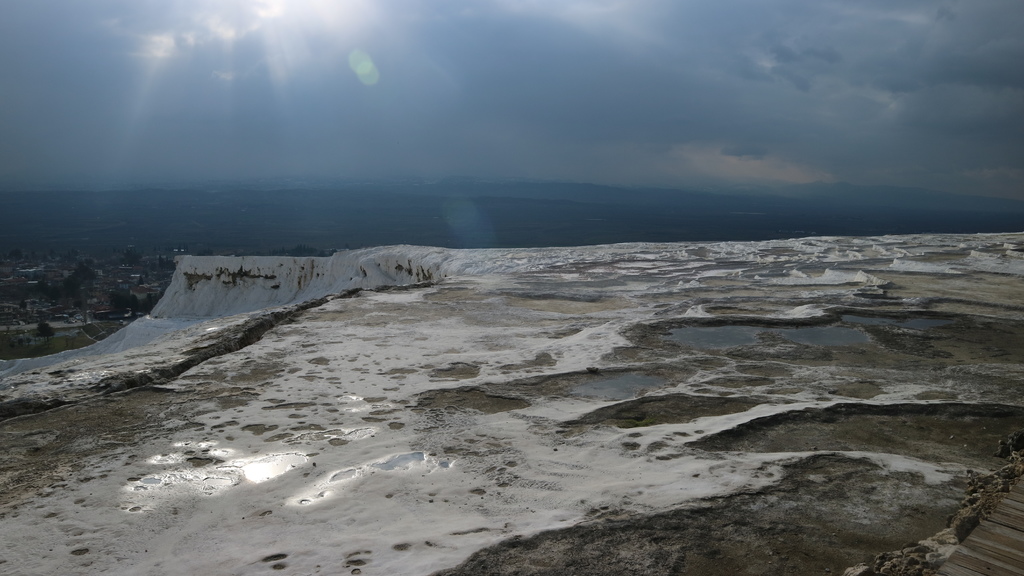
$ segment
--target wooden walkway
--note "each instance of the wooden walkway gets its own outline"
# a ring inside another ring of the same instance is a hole
[[[1018,483],[1000,503],[992,515],[983,521],[960,545],[938,571],[939,576],[1024,576],[1024,481]]]

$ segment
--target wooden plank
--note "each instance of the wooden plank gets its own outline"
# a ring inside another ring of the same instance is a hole
[[[1012,575],[1019,576],[1021,573],[1019,569],[1011,565],[1006,564],[1000,560],[966,547],[962,546],[960,549],[962,556],[958,564],[985,574],[994,575]]]
[[[1022,532],[995,523],[985,522],[973,531],[970,539],[979,538],[983,538],[998,543],[1011,549],[1016,549],[1024,556],[1024,551],[1021,551],[1022,545]]]
[[[1008,498],[1011,498],[1016,501],[1024,503],[1024,481],[1021,481],[1012,488],[1009,493]]]
[[[1024,558],[1020,555],[1018,550],[1011,548],[1007,548],[989,540],[978,538],[969,543],[970,550],[976,554],[1015,568],[1018,574],[1024,574]]]
[[[937,573],[937,576],[989,576],[959,565],[955,560],[956,554],[955,552],[940,568]]]
[[[1024,526],[1024,513],[1014,513],[1014,511],[1010,511],[997,509],[994,513],[987,518],[986,521],[999,523],[1009,528],[1018,529],[1022,526]]]
[[[1009,497],[1005,497],[1000,503],[997,508],[1007,508],[1024,511],[1024,501],[1018,501]]]
[[[1011,516],[1004,514],[997,514],[989,517],[986,522],[998,524],[1003,526],[1011,530],[1017,530],[1020,525],[1024,522],[1024,518]]]
[[[1012,575],[1016,576],[1018,573],[1006,567],[996,564],[988,562],[983,559],[976,558],[965,552],[957,559],[956,565],[980,574],[984,574],[988,576],[1007,576]]]
[[[1024,511],[1012,507],[999,505],[989,517],[1002,516],[1007,516],[1007,517],[1019,519],[1022,523],[1016,526],[1024,526]]]
[[[1024,517],[1024,505],[1004,501],[992,512],[995,514],[1004,514],[1012,516],[1017,516]]]
[[[1006,505],[1016,509],[1024,508],[1024,497],[1016,498],[1012,498],[1009,496],[1001,500],[1003,501],[999,502],[999,506]],[[1006,504],[1002,503],[1003,502],[1006,502]]]
[[[971,559],[966,556],[958,549],[942,566],[939,573],[942,576],[976,576],[980,575],[989,576],[998,576],[999,573],[986,569],[979,570],[975,565],[965,565],[965,563],[972,563]]]
[[[977,527],[953,553],[938,571],[939,576],[1019,576],[1024,574],[1024,481],[1016,485],[1003,499],[992,514]]]

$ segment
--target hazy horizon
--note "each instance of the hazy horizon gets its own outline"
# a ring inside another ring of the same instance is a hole
[[[231,186],[182,188],[158,190],[0,192],[6,218],[0,232],[0,254],[17,248],[108,253],[132,246],[147,252],[186,245],[195,253],[242,254],[278,254],[300,245],[320,251],[371,246],[406,244],[462,248],[576,246],[632,242],[743,241],[819,236],[868,236],[929,233],[1008,233],[1024,231],[1024,201],[956,195],[924,190],[834,184],[790,187],[785,194],[722,194],[546,182],[509,181],[499,182],[465,179],[428,183],[417,181],[283,189]]]

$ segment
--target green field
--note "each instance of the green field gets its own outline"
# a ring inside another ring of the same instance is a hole
[[[115,322],[101,322],[80,326],[66,327],[59,325],[52,325],[59,335],[53,337],[46,341],[37,337],[35,326],[4,327],[0,332],[0,360],[11,360],[25,358],[32,358],[54,354],[67,350],[82,348],[105,338],[123,326]],[[24,344],[19,343],[19,339],[33,338],[32,343]],[[63,335],[66,333],[74,333],[74,335]]]

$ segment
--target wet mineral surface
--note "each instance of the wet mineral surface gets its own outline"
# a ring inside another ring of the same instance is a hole
[[[338,294],[300,305],[204,321],[167,338],[117,354],[69,362],[5,377],[0,395],[0,570],[7,574],[81,573],[510,574],[831,574],[943,531],[973,478],[1006,464],[993,454],[1000,440],[1024,426],[1024,310],[1018,235],[789,241],[564,249],[543,254],[545,261],[502,272],[450,275],[436,284]]]

